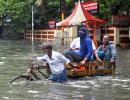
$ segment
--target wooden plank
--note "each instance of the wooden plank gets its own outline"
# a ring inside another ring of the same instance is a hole
[[[83,65],[79,62],[77,62],[71,63],[76,67],[84,66],[87,67],[92,66],[90,67],[101,66],[112,66],[112,64],[111,63],[107,61],[100,62],[94,61],[96,62],[88,62],[84,65]]]

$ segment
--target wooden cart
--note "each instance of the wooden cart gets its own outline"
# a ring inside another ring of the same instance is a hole
[[[115,64],[110,64],[112,63],[105,61],[101,63],[99,62],[94,61],[96,62],[91,62],[84,64],[86,65],[82,65],[79,63],[72,63],[77,67],[73,68],[71,66],[67,65],[65,65],[67,70],[68,77],[72,78],[73,77],[81,77],[88,76],[103,75],[110,75],[114,74],[115,70]]]

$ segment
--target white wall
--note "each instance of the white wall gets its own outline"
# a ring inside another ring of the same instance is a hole
[[[64,37],[64,44],[66,45],[70,45],[70,44],[74,37],[75,38],[77,35],[77,26],[71,26],[73,27],[68,27],[64,28],[63,39]],[[62,37],[62,30],[56,30],[55,33],[54,38],[55,36],[55,42],[59,44],[61,44],[62,39],[61,41]]]

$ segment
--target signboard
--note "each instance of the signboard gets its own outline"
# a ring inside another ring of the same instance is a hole
[[[89,13],[94,14],[98,12],[98,4],[99,3],[90,1],[88,2],[83,2],[82,4],[84,9],[89,12]]]
[[[51,20],[47,23],[49,23],[49,27],[51,28],[55,28],[56,24],[55,20]]]

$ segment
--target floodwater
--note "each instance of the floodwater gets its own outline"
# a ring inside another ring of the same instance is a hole
[[[44,78],[40,81],[22,83],[10,85],[8,84],[11,80],[12,78],[25,72],[27,67],[27,63],[26,59],[29,57],[41,55],[41,51],[38,49],[34,49],[36,50],[35,52],[31,50],[31,43],[26,41],[10,41],[0,40],[0,100],[130,100],[130,49],[125,49],[117,48],[117,66],[115,75],[90,77],[81,78],[77,79],[69,79],[68,82],[62,84],[58,83],[50,83]]]

